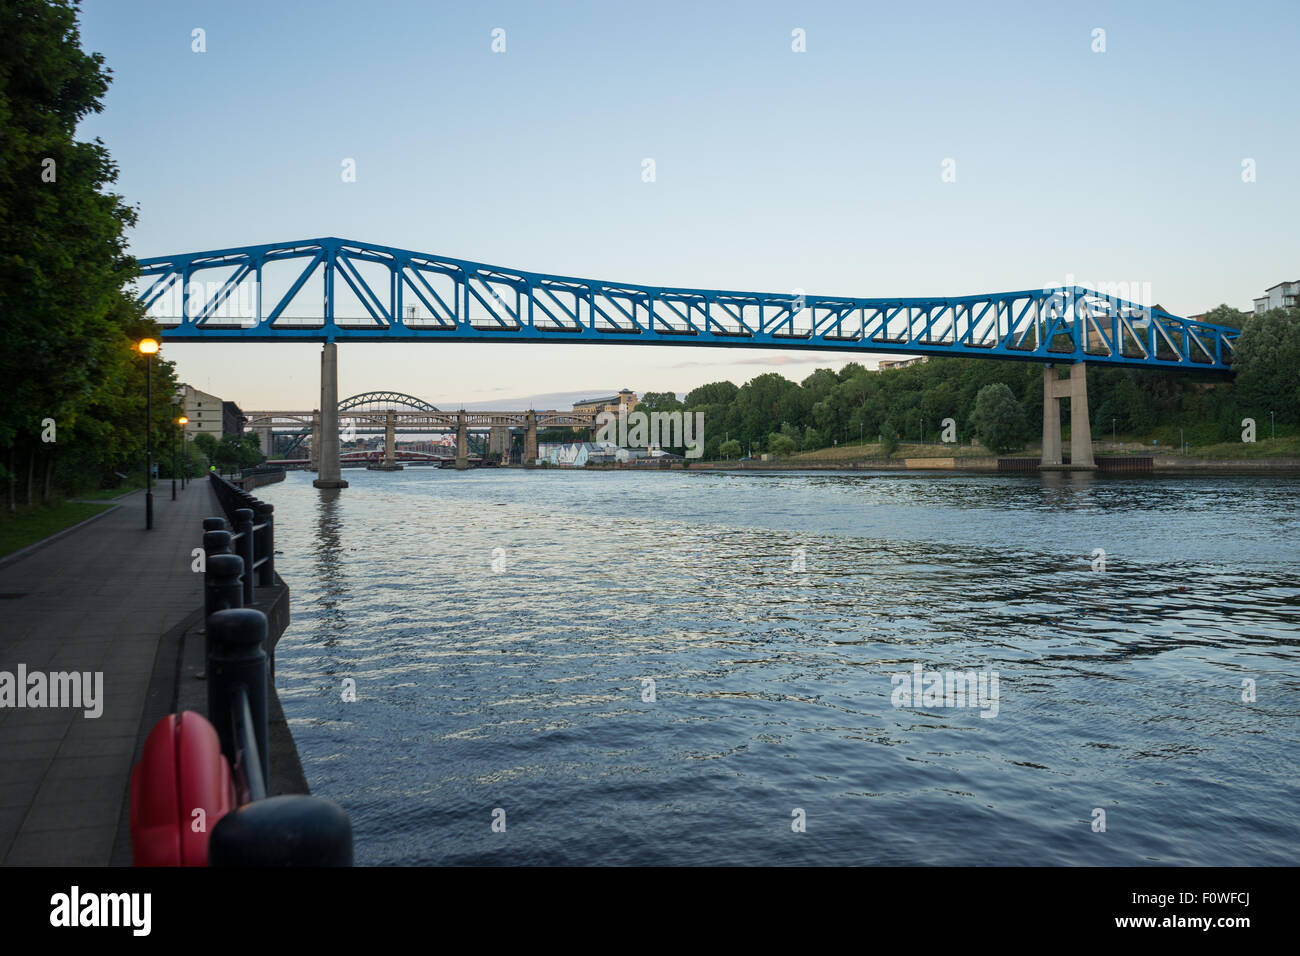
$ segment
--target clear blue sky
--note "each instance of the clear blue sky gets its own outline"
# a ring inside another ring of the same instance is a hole
[[[1242,308],[1274,282],[1300,278],[1300,125],[1300,3],[1239,3],[435,3],[424,0],[85,0],[82,44],[104,54],[115,75],[103,113],[86,120],[81,135],[102,137],[122,169],[118,188],[141,209],[132,247],[138,257],[331,235],[544,272],[667,285],[872,296],[960,294],[1030,288],[1064,282],[1149,284],[1152,300],[1185,315],[1225,302]],[[409,345],[341,345],[340,394],[392,387],[447,405],[481,405],[560,393],[678,390],[726,377],[739,383],[773,368],[798,381],[818,366],[840,367],[851,355],[723,349],[442,344]],[[318,404],[318,345],[164,345],[185,380],[250,408]],[[206,30],[206,53],[191,52],[193,29]],[[342,182],[343,159],[356,159],[357,182]],[[1255,160],[1257,182],[1242,183],[1242,159]],[[492,53],[492,30],[505,29],[506,53]],[[791,51],[793,29],[806,30],[806,53]],[[942,162],[955,159],[956,182],[941,181]],[[656,161],[655,183],[640,178],[645,157]],[[1095,28],[1105,29],[1105,53],[1093,52]]]

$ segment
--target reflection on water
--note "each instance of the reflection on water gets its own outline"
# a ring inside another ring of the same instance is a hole
[[[277,684],[314,790],[340,801],[352,814],[360,863],[874,864],[878,863],[1293,864],[1300,861],[1295,764],[1300,708],[1295,658],[1300,622],[1297,479],[827,474],[456,472],[412,468],[400,473],[349,471],[349,490],[318,492],[303,472],[258,492],[277,506],[278,567],[293,591],[293,623],[277,649]],[[998,671],[1001,704],[993,720],[970,708],[893,707],[891,678],[918,663],[928,670]],[[491,831],[493,808],[506,810],[507,832]],[[807,832],[791,831],[792,809],[806,811]],[[340,699],[343,679],[356,680],[357,702]],[[1092,832],[1093,809],[1106,810],[1107,832]],[[503,573],[493,572],[494,548],[505,549]],[[1096,548],[1105,551],[1105,571],[1091,570]],[[1255,681],[1256,699],[1243,701],[1243,680]]]

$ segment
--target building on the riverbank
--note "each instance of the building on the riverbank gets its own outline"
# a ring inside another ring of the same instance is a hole
[[[218,440],[225,436],[242,434],[247,418],[237,404],[193,387],[182,383],[175,402],[183,409],[180,413],[188,419],[188,423],[184,426],[186,439],[193,439],[198,433],[208,433]]]
[[[572,411],[577,412],[597,414],[604,412],[620,415],[628,414],[635,409],[639,401],[635,392],[625,388],[614,395],[610,396],[579,401],[574,403]]]
[[[925,363],[927,359],[925,356],[916,357],[898,360],[879,360],[877,370],[880,371],[905,368]]]
[[[189,419],[185,427],[185,437],[192,440],[198,433],[208,433],[218,440],[224,435],[224,411],[222,399],[186,384],[182,384],[180,395],[183,415]]]
[[[1257,316],[1274,309],[1294,308],[1300,300],[1300,280],[1292,280],[1279,283],[1265,290],[1264,296],[1253,299],[1254,313]]]

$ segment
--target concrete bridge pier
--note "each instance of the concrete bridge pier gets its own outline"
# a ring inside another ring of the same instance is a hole
[[[273,430],[271,427],[257,428],[260,441],[260,448],[263,455],[269,458],[274,452],[274,441]]]
[[[1085,362],[1071,364],[1069,379],[1059,379],[1056,367],[1050,364],[1045,366],[1043,374],[1043,435],[1040,468],[1046,470],[1097,470],[1093,454],[1088,407]],[[1071,399],[1071,462],[1067,465],[1063,463],[1059,400],[1065,398]]]
[[[537,457],[537,418],[535,410],[529,410],[526,415],[526,428],[523,457],[523,463],[525,467],[533,467]]]
[[[456,447],[455,470],[465,470],[469,469],[467,443],[468,431],[466,421],[467,415],[462,409],[457,416]]]
[[[396,463],[395,454],[395,445],[396,411],[390,410],[386,413],[385,430],[385,464],[391,466]]]
[[[324,344],[321,355],[321,376],[320,449],[318,457],[318,478],[313,481],[314,487],[325,489],[346,488],[349,484],[341,478],[338,420],[337,355],[337,344],[331,341]]]
[[[509,426],[493,426],[489,429],[488,450],[489,454],[500,454],[504,463],[508,458],[511,445]]]

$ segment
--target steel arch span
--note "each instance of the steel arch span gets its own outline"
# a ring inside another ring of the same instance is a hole
[[[372,391],[351,396],[339,401],[338,409],[341,414],[351,410],[376,406],[383,409],[400,407],[417,411],[432,412],[439,412],[439,409],[426,401],[403,393],[391,391]]]
[[[140,300],[163,327],[167,341],[483,341],[654,344],[942,355],[1206,371],[1230,371],[1238,330],[1188,319],[1079,286],[938,298],[870,298],[674,288],[549,275],[330,237],[142,259]],[[283,271],[284,290],[266,294],[266,270]],[[289,308],[301,300],[310,303],[309,315],[294,315]]]

